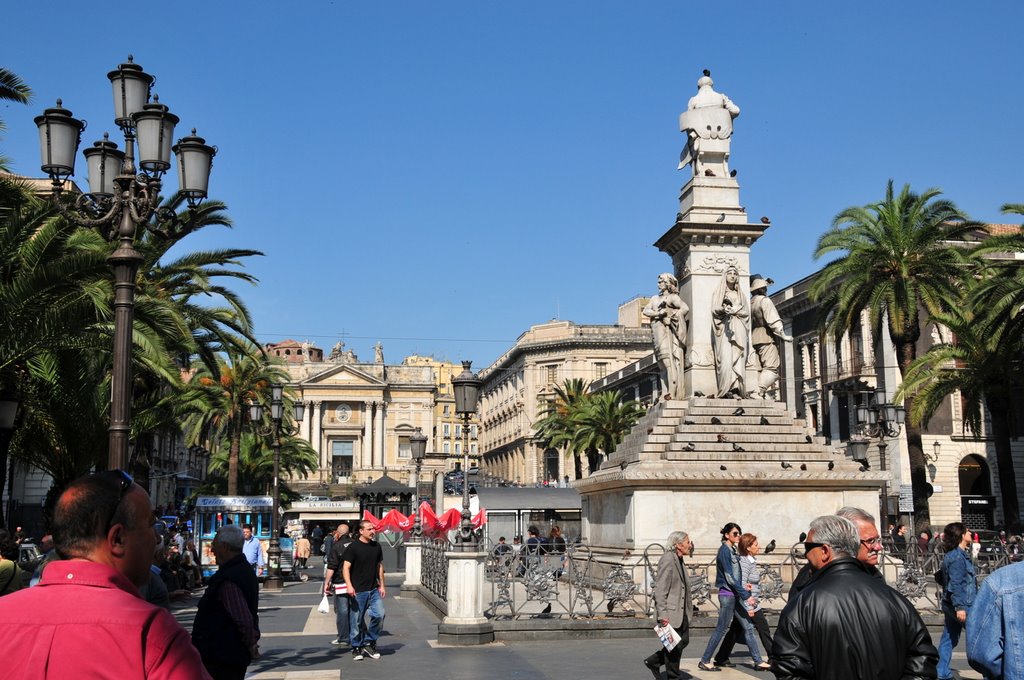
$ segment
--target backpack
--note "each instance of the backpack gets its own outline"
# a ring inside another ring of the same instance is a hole
[[[944,589],[948,583],[948,575],[945,570],[943,565],[934,574],[934,579],[937,585]]]

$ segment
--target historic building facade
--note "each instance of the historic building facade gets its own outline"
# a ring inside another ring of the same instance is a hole
[[[635,320],[635,325],[581,325],[568,321],[553,321],[532,326],[518,338],[515,344],[479,375],[484,380],[480,405],[482,470],[502,480],[530,485],[547,480],[560,480],[575,476],[573,463],[557,450],[544,448],[534,440],[534,425],[548,401],[554,399],[554,388],[569,379],[597,380],[651,353],[652,341],[649,327],[641,325],[639,317],[620,309],[620,318]]]

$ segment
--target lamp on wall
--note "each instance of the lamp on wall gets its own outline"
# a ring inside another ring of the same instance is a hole
[[[937,439],[933,444],[933,453],[929,454],[926,450],[925,455],[926,459],[932,462],[937,462],[941,451],[941,444]]]

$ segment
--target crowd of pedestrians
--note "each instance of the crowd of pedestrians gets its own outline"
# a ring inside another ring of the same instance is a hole
[[[259,591],[257,576],[263,555],[246,548],[256,542],[250,528],[225,523],[211,543],[218,566],[198,603],[191,635],[170,615],[168,599],[201,583],[195,546],[176,530],[159,537],[150,498],[126,473],[117,470],[87,475],[73,482],[57,499],[52,516],[52,547],[38,565],[38,585],[27,588],[30,572],[17,564],[17,538],[0,528],[0,649],[9,677],[120,677],[242,680],[252,660],[260,658]],[[697,666],[710,674],[735,664],[730,658],[736,641],[747,645],[754,670],[771,671],[778,678],[952,678],[951,658],[962,637],[970,665],[990,678],[1024,678],[1024,564],[1016,563],[994,571],[979,588],[972,554],[973,536],[961,523],[949,523],[939,535],[945,551],[937,578],[942,585],[943,632],[936,647],[916,607],[883,580],[878,564],[883,544],[874,517],[859,508],[847,508],[812,520],[801,544],[807,563],[795,579],[773,636],[761,604],[760,539],[731,522],[723,526],[716,561],[717,623]],[[372,522],[361,521],[353,534],[344,522],[322,538],[326,553],[323,594],[334,599],[337,628],[336,646],[350,648],[352,660],[380,659],[377,643],[383,631],[385,587],[383,553]],[[676,631],[669,649],[663,646],[642,661],[658,680],[664,667],[668,680],[684,677],[678,664],[689,641],[694,610],[690,573],[685,563],[693,544],[684,531],[670,533],[652,585],[657,625]],[[499,538],[494,554],[510,561],[544,556],[558,576],[564,566],[567,545],[557,525],[545,534],[531,525],[527,540]],[[931,547],[933,537],[918,536]]]

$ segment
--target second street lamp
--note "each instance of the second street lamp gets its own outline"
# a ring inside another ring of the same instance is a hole
[[[878,438],[880,471],[887,472],[887,443],[884,439],[898,437],[905,421],[906,412],[904,407],[885,401],[885,392],[880,387],[875,393],[874,403],[858,406],[856,410],[857,427],[861,437],[850,440],[848,447],[854,460],[862,459],[867,466],[867,449],[870,438]],[[883,479],[880,523],[883,535],[887,534],[889,525],[888,488],[888,479]]]
[[[473,532],[470,512],[469,495],[469,420],[476,413],[480,391],[483,381],[471,371],[472,361],[462,361],[464,371],[452,380],[455,403],[455,411],[463,420],[462,434],[463,440],[463,498],[460,530],[458,535],[456,548],[465,551],[474,551],[476,547],[476,540]]]
[[[413,480],[411,485],[414,489],[413,500],[413,510],[415,514],[415,521],[413,529],[413,535],[418,538],[422,533],[419,508],[419,479],[422,463],[426,455],[426,451],[428,438],[422,432],[421,428],[417,427],[415,433],[409,438],[410,442],[411,456],[414,462]]]
[[[123,153],[107,137],[83,152],[87,161],[90,192],[77,196],[73,202],[64,199],[65,182],[74,175],[75,158],[86,122],[74,118],[61,102],[34,119],[40,134],[41,168],[52,180],[52,199],[63,216],[78,226],[97,228],[107,240],[118,240],[118,246],[107,259],[114,271],[114,336],[108,462],[108,468],[127,468],[131,410],[131,358],[135,281],[143,256],[133,247],[140,226],[160,238],[177,241],[193,229],[194,208],[205,198],[215,149],[193,134],[172,146],[174,128],[179,119],[149,93],[155,78],[129,59],[108,74],[114,97],[114,123],[122,130],[125,144]],[[158,208],[163,173],[170,168],[172,149],[178,158],[180,195],[188,202],[189,214],[184,220],[170,208]],[[136,143],[139,163],[136,168]]]
[[[270,418],[272,426],[270,430],[256,429],[260,434],[272,436],[272,444],[274,451],[273,490],[273,499],[271,521],[271,536],[268,551],[268,574],[263,587],[268,590],[283,590],[283,579],[281,571],[281,559],[279,517],[280,493],[279,487],[280,475],[280,454],[282,429],[286,430],[288,434],[292,434],[292,428],[286,423],[281,423],[284,419],[284,385],[273,385],[271,389]],[[253,401],[250,405],[250,419],[255,423],[263,423],[263,405]],[[299,400],[293,404],[294,411],[293,416],[295,422],[303,421],[305,405]]]

